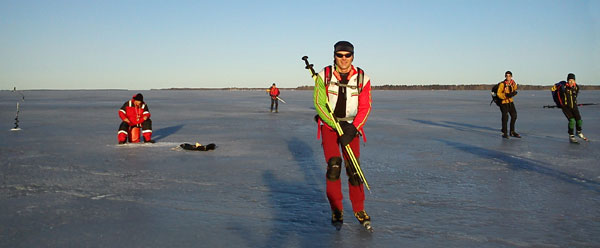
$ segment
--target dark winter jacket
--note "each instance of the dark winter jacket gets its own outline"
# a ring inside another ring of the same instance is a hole
[[[575,84],[573,87],[568,87],[570,86],[566,85],[561,86],[560,90],[561,98],[564,99],[563,107],[571,108],[572,109],[576,107],[577,105],[577,97],[579,89],[578,85]]]

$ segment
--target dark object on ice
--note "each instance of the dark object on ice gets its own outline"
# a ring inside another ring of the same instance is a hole
[[[19,124],[18,114],[19,116],[19,102],[17,102],[16,105],[16,112],[15,123],[15,127],[11,129],[11,130],[15,131],[20,130],[19,126],[18,122]]]
[[[180,147],[186,150],[190,150],[205,151],[214,150],[216,147],[217,146],[213,143],[209,144],[205,146],[201,145],[193,145],[188,143],[184,143],[180,145]]]
[[[332,221],[331,219],[332,224],[336,229],[337,231],[341,230],[343,223],[343,210],[339,210],[335,209],[332,213]]]
[[[583,103],[581,104],[577,104],[577,106],[581,106],[594,105],[598,105],[598,103]],[[562,108],[555,105],[546,105],[542,107],[545,108]]]
[[[152,140],[144,140],[144,143],[154,143],[157,141],[150,139]]]
[[[22,130],[19,127],[19,121],[18,116],[20,111],[19,110],[19,103],[17,100],[16,107],[15,125],[15,127],[10,130],[13,131],[17,131]],[[24,95],[20,92],[16,90],[16,87],[14,87],[13,92],[18,93],[21,95],[21,101],[24,101]]]

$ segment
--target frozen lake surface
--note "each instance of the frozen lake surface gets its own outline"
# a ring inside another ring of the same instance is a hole
[[[21,102],[20,131],[12,132],[17,94],[0,90],[0,246],[5,247],[599,247],[600,240],[600,105],[581,107],[583,130],[591,141],[575,145],[568,142],[567,121],[560,110],[541,107],[552,103],[549,91],[520,91],[516,98],[518,117],[516,128],[523,138],[505,140],[500,137],[500,112],[496,106],[489,106],[489,91],[373,91],[373,111],[365,128],[368,143],[361,145],[361,165],[371,187],[365,203],[376,232],[366,233],[352,216],[344,182],[346,221],[339,233],[330,223],[330,212],[325,193],[325,162],[313,119],[312,91],[283,91],[281,97],[288,103],[279,105],[280,113],[268,113],[269,99],[262,91],[142,91],[152,114],[155,144],[117,145],[118,108],[137,91],[24,91],[25,101]],[[218,149],[208,152],[185,151],[176,147],[183,142],[216,143]],[[600,102],[600,91],[581,91],[579,102]]]

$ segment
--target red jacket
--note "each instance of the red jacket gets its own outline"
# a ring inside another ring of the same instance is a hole
[[[269,93],[272,98],[272,99],[276,99],[277,95],[278,97],[280,93],[278,88],[274,86],[273,85],[270,89]]]
[[[147,106],[144,101],[139,107],[135,106],[133,97],[132,99],[124,103],[122,107],[119,110],[119,115],[120,119],[124,121],[127,119],[130,121],[129,125],[133,126],[145,122],[144,117],[148,117],[145,119],[149,119],[151,115]]]

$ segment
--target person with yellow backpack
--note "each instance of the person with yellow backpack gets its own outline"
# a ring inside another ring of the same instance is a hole
[[[567,77],[567,81],[562,81],[554,85],[552,88],[553,97],[555,102],[558,107],[561,107],[563,113],[568,120],[568,127],[569,141],[572,143],[579,143],[576,139],[574,130],[576,130],[576,135],[583,140],[588,141],[588,139],[583,135],[582,130],[582,121],[577,102],[577,98],[579,91],[579,87],[576,83],[575,76],[573,73],[569,73]]]
[[[496,94],[500,101],[499,107],[502,114],[502,137],[508,140],[509,136],[520,138],[522,137],[519,134],[515,132],[515,124],[517,117],[517,112],[514,103],[513,97],[517,95],[517,85],[512,78],[512,71],[505,71],[505,80],[499,83]],[[508,117],[509,113],[511,118],[510,125],[510,133],[507,133],[507,127]]]

